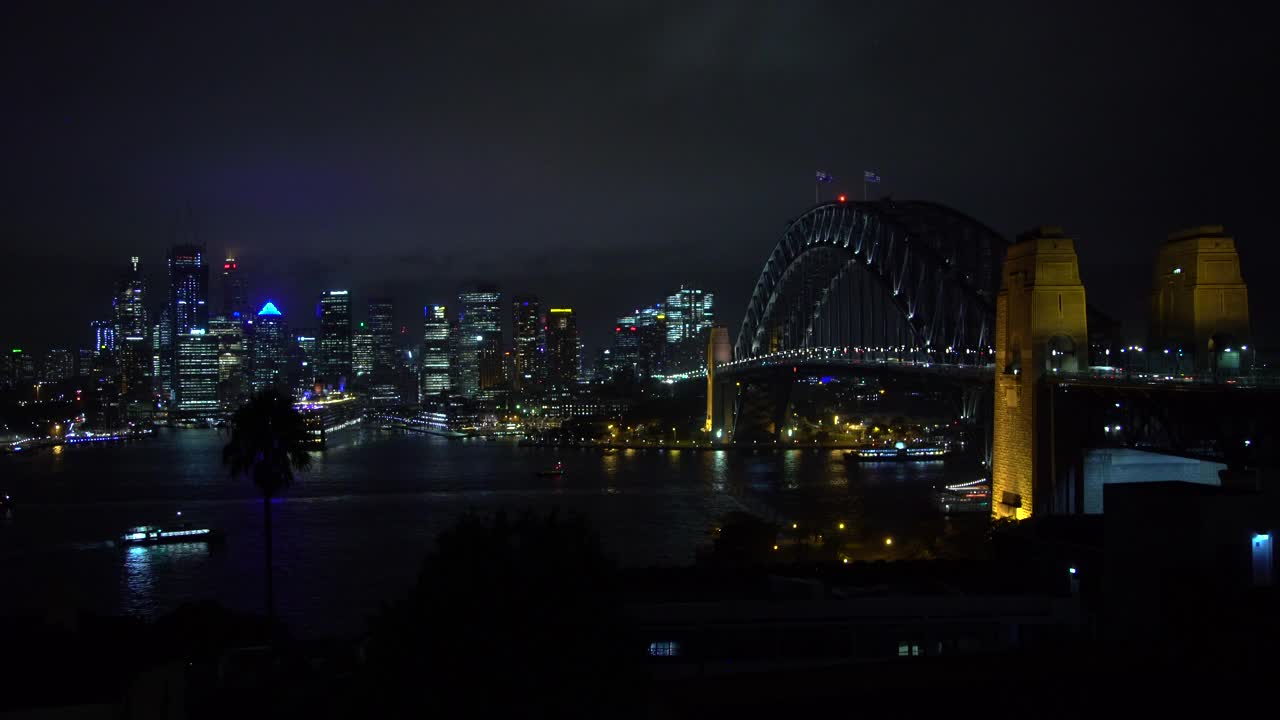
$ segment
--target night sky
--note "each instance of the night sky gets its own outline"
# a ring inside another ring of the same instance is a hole
[[[89,320],[108,316],[113,277],[135,253],[150,271],[155,298],[163,292],[163,259],[179,213],[189,205],[212,257],[235,253],[250,270],[253,300],[274,299],[294,326],[310,326],[319,289],[349,286],[360,317],[369,294],[391,294],[416,333],[422,307],[481,281],[577,308],[589,348],[605,343],[616,315],[664,296],[684,281],[718,293],[718,316],[735,334],[756,276],[786,221],[812,204],[814,170],[835,174],[835,188],[858,194],[864,168],[882,174],[881,193],[951,204],[1009,236],[1036,224],[1059,224],[1077,239],[1089,299],[1141,336],[1156,247],[1170,231],[1192,224],[1223,223],[1242,249],[1255,331],[1271,341],[1280,291],[1268,275],[1280,260],[1271,211],[1277,198],[1273,25],[1225,3],[1176,8],[1154,3],[778,2],[707,3],[684,0],[668,3],[410,3],[367,9],[222,3],[147,9],[143,3],[31,3],[23,15],[7,4],[0,26],[0,226],[7,258],[0,266],[0,343],[89,345]]]

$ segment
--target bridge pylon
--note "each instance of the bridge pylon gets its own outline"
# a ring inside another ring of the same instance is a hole
[[[706,362],[707,372],[707,406],[704,430],[709,433],[719,431],[732,437],[732,427],[726,428],[726,418],[731,424],[734,416],[734,403],[737,395],[730,391],[726,383],[717,379],[716,366],[733,360],[733,349],[729,336],[728,328],[722,325],[712,327],[709,337]]]
[[[1165,370],[1242,371],[1242,349],[1249,341],[1249,320],[1247,287],[1242,277],[1239,257],[1233,238],[1227,236],[1222,226],[1202,226],[1171,234],[1161,247],[1155,264],[1151,300],[1151,324],[1147,350],[1149,357],[1166,364]]]
[[[1037,511],[1037,489],[1045,488],[1039,495],[1047,502],[1054,466],[1050,439],[1037,432],[1037,418],[1051,415],[1041,394],[1039,380],[1047,374],[1077,371],[1087,367],[1088,339],[1085,289],[1080,278],[1074,242],[1057,227],[1040,227],[1022,234],[1008,250],[1002,269],[1002,281],[996,304],[995,392],[992,456],[992,511],[997,517],[1028,518]]]

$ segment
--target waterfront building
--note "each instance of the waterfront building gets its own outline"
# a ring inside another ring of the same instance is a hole
[[[239,266],[239,261],[234,257],[229,257],[224,260],[222,268],[222,315],[228,317],[246,317],[249,311],[247,285],[243,272]]]
[[[441,304],[424,306],[423,345],[420,361],[420,382],[421,392],[424,397],[438,394],[450,390],[450,324],[446,306]]]
[[[283,314],[272,302],[267,301],[257,314],[252,326],[253,367],[252,384],[255,393],[273,387],[283,388],[288,386],[288,363],[287,344],[288,332]]]
[[[352,322],[348,290],[329,290],[322,293],[320,299],[320,329],[316,365],[317,382],[336,388],[341,388],[353,372]]]
[[[139,256],[132,256],[128,268],[118,280],[113,301],[113,329],[122,393],[135,395],[151,390],[148,379],[152,369],[152,349],[149,339],[150,325],[146,302],[146,282],[139,268]]]
[[[545,328],[545,354],[547,370],[547,383],[551,388],[561,391],[570,390],[577,384],[579,365],[579,339],[576,321],[572,308],[549,308]]]
[[[218,359],[219,339],[201,328],[194,328],[186,334],[179,336],[176,351],[175,399],[174,410],[187,417],[212,417],[218,413],[220,404],[218,397]]]
[[[157,322],[152,326],[152,379],[153,389],[167,400],[172,399],[173,385],[173,328],[171,320],[171,309],[166,305],[161,311]]]
[[[512,358],[513,362],[512,373],[513,386],[517,389],[524,390],[536,389],[542,383],[544,374],[543,359],[545,350],[544,335],[544,325],[542,321],[539,298],[530,294],[513,297],[512,308]]]
[[[463,292],[458,295],[460,333],[459,342],[459,390],[464,397],[490,399],[496,396],[502,381],[502,363],[501,294],[494,288],[481,288],[473,292]]]

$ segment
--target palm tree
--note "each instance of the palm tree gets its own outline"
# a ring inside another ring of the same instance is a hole
[[[304,471],[310,466],[311,458],[307,447],[308,441],[303,417],[293,406],[291,398],[272,388],[256,394],[233,414],[230,424],[231,437],[223,452],[223,461],[233,476],[248,476],[262,493],[265,531],[265,589],[268,626],[273,624],[275,617],[272,569],[271,499],[292,482],[295,470]]]

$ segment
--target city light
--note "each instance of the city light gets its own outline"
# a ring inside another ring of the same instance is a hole
[[[892,537],[886,537],[884,541],[885,546],[891,546],[893,545],[893,541]]]

